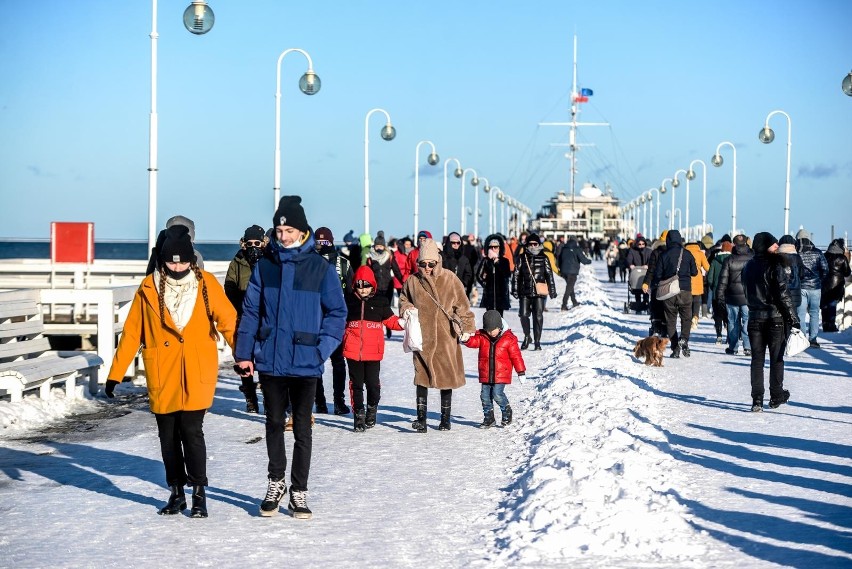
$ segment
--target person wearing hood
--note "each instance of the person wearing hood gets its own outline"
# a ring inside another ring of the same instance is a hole
[[[524,339],[520,349],[527,349],[531,341],[534,341],[534,350],[541,350],[540,340],[543,329],[543,315],[545,302],[547,297],[553,298],[557,296],[552,270],[549,262],[543,251],[539,236],[534,233],[530,233],[526,240],[523,251],[518,258],[511,282],[511,293],[514,298],[519,299],[519,314],[524,335]],[[530,325],[531,315],[532,319],[533,338],[530,337]],[[540,289],[545,288],[546,293]]]
[[[444,269],[451,271],[459,278],[467,293],[469,284],[473,282],[473,271],[468,259],[463,253],[462,248],[462,239],[459,233],[455,232],[451,232],[446,238],[444,247],[441,252],[443,265]]]
[[[608,245],[604,254],[606,262],[608,274],[608,279],[610,283],[616,283],[616,273],[618,266],[618,260],[619,256],[618,243],[617,239],[613,239]]]
[[[269,246],[268,254],[259,260],[250,279],[243,305],[243,313],[237,333],[234,358],[242,376],[250,376],[257,369],[264,398],[268,463],[268,490],[260,506],[260,516],[272,516],[278,514],[280,503],[287,493],[285,474],[287,462],[284,437],[285,415],[288,399],[292,406],[294,444],[293,449],[290,496],[288,508],[295,519],[307,519],[313,516],[307,505],[307,496],[312,446],[311,413],[315,398],[317,378],[322,376],[325,361],[342,342],[347,312],[339,277],[334,267],[317,253],[313,233],[307,221],[300,196],[283,196],[273,217],[276,238]]]
[[[232,348],[238,315],[214,275],[201,270],[197,265],[188,228],[182,225],[168,227],[157,251],[158,257],[156,272],[144,278],[133,299],[104,389],[105,395],[112,398],[128,367],[141,348],[148,389],[149,406],[156,420],[167,485],[171,491],[168,501],[158,512],[162,515],[177,515],[188,507],[183,486],[193,486],[191,518],[208,518],[205,488],[208,484],[206,464],[207,458],[203,426],[205,414],[212,405],[219,371],[217,340],[220,333]]]
[[[156,240],[155,245],[151,252],[146,270],[146,275],[154,274],[159,268],[159,262],[160,256],[159,252],[164,242],[166,235],[166,230],[173,226],[178,225],[186,227],[188,231],[190,239],[193,245],[193,251],[196,259],[195,263],[202,271],[204,267],[203,258],[200,252],[194,248],[195,238],[195,226],[193,220],[181,215],[177,215],[166,220],[165,229],[160,231]]]
[[[706,305],[701,304],[704,296],[704,289],[705,277],[709,269],[709,264],[704,253],[699,243],[686,243],[685,249],[692,254],[699,272],[699,273],[692,278],[692,323],[691,328],[694,332],[698,326],[699,314],[706,315],[707,309]]]
[[[334,267],[339,279],[344,298],[352,288],[353,278],[351,266],[347,258],[339,254],[334,245],[334,237],[332,231],[327,227],[319,227],[315,232],[315,244],[316,250],[328,263]],[[343,347],[341,343],[332,353],[330,358],[332,369],[333,395],[333,410],[335,415],[348,415],[351,409],[345,404],[346,362],[343,352]],[[322,377],[318,377],[315,401],[317,413],[328,413],[327,401],[325,397]]]
[[[421,243],[418,261],[418,271],[405,282],[400,298],[400,312],[405,320],[409,319],[411,311],[417,310],[422,334],[422,350],[413,352],[414,382],[416,389],[416,418],[411,427],[422,434],[426,432],[427,397],[429,388],[439,389],[441,397],[441,419],[438,429],[442,431],[450,430],[452,390],[465,385],[464,363],[459,343],[467,340],[476,331],[475,320],[462,284],[454,274],[442,268],[442,259],[436,243],[431,239],[426,239]]]
[[[666,238],[669,230],[663,230],[659,239],[654,240],[650,245],[651,252],[648,258],[647,269],[645,276],[642,283],[642,292],[648,295],[643,298],[651,298],[648,306],[651,325],[648,335],[655,335],[661,337],[668,335],[668,329],[666,323],[666,317],[663,302],[657,299],[656,296],[658,281],[655,277],[655,270],[659,259],[666,249]]]
[[[631,242],[623,240],[618,244],[618,257],[617,266],[618,266],[620,282],[623,283],[627,282],[628,268],[627,258],[632,248]]]
[[[654,280],[658,283],[663,280],[677,276],[680,290],[678,294],[662,301],[666,319],[667,332],[672,348],[671,358],[679,358],[681,354],[685,357],[691,357],[690,349],[688,344],[692,323],[692,311],[693,306],[692,283],[693,277],[698,276],[698,269],[694,258],[690,251],[683,247],[683,241],[679,231],[674,229],[668,231],[666,238],[666,247],[665,252],[661,254],[655,268]],[[680,334],[677,333],[677,320],[680,316]]]
[[[846,276],[850,276],[850,265],[846,256],[844,239],[840,238],[832,240],[824,255],[828,266],[828,274],[823,282],[821,297],[823,332],[838,332],[836,320],[837,305],[843,297]]]
[[[801,280],[804,268],[801,258],[796,249],[795,240],[791,235],[784,235],[779,240],[778,254],[782,255],[785,261],[784,266],[788,281],[788,288],[794,307],[797,311],[802,302],[801,285]]]
[[[719,276],[723,265],[725,261],[732,253],[733,245],[731,241],[720,242],[720,251],[713,257],[707,277],[707,283],[708,287],[711,291],[715,291],[718,285]],[[728,324],[727,315],[727,309],[725,305],[720,303],[717,295],[711,293],[710,298],[716,336],[716,344],[720,345],[724,343],[722,335],[723,327],[727,328]]]
[[[509,263],[504,254],[504,242],[501,236],[496,233],[487,237],[485,241],[486,247],[486,255],[480,262],[476,269],[476,280],[483,287],[483,292],[480,307],[489,310],[496,310],[502,316],[504,311],[511,307],[509,296],[509,283],[512,273]]]
[[[643,237],[637,237],[632,246],[626,254],[626,266],[631,270],[637,267],[646,267],[646,272],[653,251],[647,245],[647,240]],[[648,309],[650,301],[649,293],[640,288],[633,291],[635,302],[640,309]]]
[[[803,228],[796,233],[797,249],[802,260],[803,268],[801,282],[801,290],[802,302],[798,308],[798,317],[803,326],[807,315],[809,321],[807,330],[807,334],[811,348],[819,348],[818,339],[822,283],[828,275],[828,264],[824,255],[812,242],[810,234]]]
[[[579,303],[576,298],[575,290],[575,286],[579,273],[581,264],[591,264],[591,260],[586,256],[580,248],[576,239],[571,238],[560,252],[558,258],[559,273],[566,282],[566,288],[562,299],[561,310],[564,311],[568,310],[567,301],[570,297],[573,307],[577,307]]]
[[[744,355],[749,356],[751,352],[751,347],[747,332],[749,312],[742,281],[742,270],[744,266],[753,256],[753,250],[748,246],[746,237],[740,234],[734,237],[732,254],[726,259],[721,268],[715,293],[720,305],[725,305],[728,316],[728,346],[724,352],[729,355],[736,355],[738,351],[738,345],[741,338],[744,348]]]
[[[240,248],[230,263],[227,272],[224,283],[224,290],[237,312],[238,322],[242,312],[242,304],[252,271],[258,260],[263,256],[264,250],[269,240],[261,226],[253,225],[245,229],[243,236],[240,240]],[[246,401],[246,412],[255,414],[259,413],[259,406],[255,381],[253,377],[241,377],[242,384],[239,389],[244,394]]]
[[[788,281],[785,269],[785,258],[777,253],[779,246],[777,239],[768,232],[759,232],[753,239],[754,256],[742,268],[742,281],[749,308],[748,333],[752,349],[750,372],[751,382],[752,412],[763,411],[764,383],[764,367],[767,349],[769,353],[769,372],[770,408],[776,408],[790,400],[790,392],[783,388],[784,370],[784,350],[791,327],[800,328],[800,323],[787,286]]]

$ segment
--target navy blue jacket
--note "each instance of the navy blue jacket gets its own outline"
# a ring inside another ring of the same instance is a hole
[[[325,361],[340,344],[343,338],[347,312],[339,277],[334,265],[330,264],[316,252],[312,233],[302,246],[290,249],[281,248],[274,240],[267,248],[267,254],[255,265],[245,296],[242,315],[236,337],[234,355],[236,361],[253,360],[257,372],[277,376],[317,377],[322,375]]]
[[[561,275],[578,275],[579,273],[581,264],[590,264],[591,260],[587,258],[579,247],[576,240],[572,238],[568,241],[567,245],[563,247],[559,254],[557,263],[559,267],[559,271]]]
[[[814,290],[820,290],[822,287],[822,282],[827,276],[829,272],[828,264],[824,255],[809,239],[800,239],[798,245],[799,252],[804,268],[801,281],[801,289]]]

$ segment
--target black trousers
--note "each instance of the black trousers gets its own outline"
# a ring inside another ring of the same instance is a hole
[[[769,353],[769,386],[771,399],[780,399],[783,391],[784,367],[783,359],[786,342],[786,333],[783,319],[779,318],[758,320],[753,318],[749,318],[747,329],[752,351],[750,372],[751,382],[751,394],[753,399],[762,399],[764,395],[764,368],[767,348]]]
[[[577,279],[578,275],[574,274],[575,275],[563,275],[563,277],[566,282],[566,289],[562,301],[562,307],[567,307],[568,298],[570,298],[574,307],[578,305],[576,298],[574,289]]]
[[[343,355],[343,344],[341,343],[335,351],[331,354],[330,359],[332,368],[333,396],[333,401],[343,402],[345,398],[346,368],[346,360]],[[323,381],[322,377],[318,377],[317,382],[315,400],[316,404],[326,403]]]
[[[673,351],[677,351],[678,339],[688,341],[690,335],[692,315],[692,293],[689,291],[682,291],[675,296],[662,301],[666,319],[666,324],[667,334],[670,340]],[[680,337],[677,333],[677,321],[678,315],[680,318]]]
[[[356,412],[360,410],[364,409],[364,387],[366,384],[367,398],[367,405],[372,407],[377,406],[380,400],[381,393],[380,378],[380,361],[361,361],[348,359],[349,372],[350,376],[350,393],[352,405]]]
[[[609,280],[609,282],[616,282],[615,280],[617,267],[614,265],[608,265],[607,268]]]
[[[158,430],[162,457],[166,473],[166,481],[168,486],[184,486],[188,484],[195,486],[206,486],[208,482],[206,471],[206,445],[203,430],[203,422],[206,410],[182,411],[165,414],[155,414]]]
[[[310,468],[312,448],[312,431],[310,421],[316,388],[317,377],[272,376],[260,374],[260,384],[264,398],[264,407],[266,419],[266,441],[268,457],[268,479],[279,480],[285,477],[287,464],[284,435],[285,413],[288,402],[292,404],[294,446],[291,473],[291,487],[298,491],[306,491]]]
[[[533,335],[533,339],[536,344],[540,342],[543,326],[543,313],[546,300],[546,297],[536,295],[532,297],[527,297],[523,296],[519,298],[519,313],[522,327],[525,337],[530,336],[530,318],[532,315]]]

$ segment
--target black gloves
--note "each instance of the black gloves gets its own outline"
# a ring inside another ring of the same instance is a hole
[[[557,294],[553,293],[555,294],[551,294],[550,297],[551,299],[555,299],[557,298]]]
[[[107,380],[106,384],[104,388],[104,394],[109,398],[114,398],[114,393],[115,387],[121,382],[113,380]]]

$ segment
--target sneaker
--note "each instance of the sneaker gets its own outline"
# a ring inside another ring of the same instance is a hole
[[[691,354],[690,349],[686,340],[680,340],[679,345],[682,353],[684,357],[689,358]]]
[[[821,348],[821,347],[817,340],[815,339],[813,340],[811,340],[809,344],[809,348],[814,348],[818,349]]]
[[[720,345],[724,344],[724,341],[722,336],[721,335],[717,335],[715,344]]]
[[[769,407],[773,409],[777,408],[781,405],[787,403],[790,397],[790,392],[787,390],[783,390],[780,399],[770,399],[769,403]]]
[[[312,519],[312,511],[307,507],[306,499],[307,491],[296,491],[291,488],[288,508],[294,518],[299,519]]]
[[[260,515],[264,517],[270,517],[278,514],[280,503],[286,493],[286,484],[283,478],[279,480],[268,479],[268,489],[265,497],[260,506]]]
[[[293,419],[292,415],[289,415],[285,423],[284,430],[288,432],[292,432],[293,428]],[[314,414],[311,414],[310,423],[311,427],[313,427],[315,423],[315,419]]]
[[[744,349],[744,352],[743,352],[745,356],[751,356],[751,352],[752,353],[750,349]]]
[[[726,354],[731,355],[736,355],[738,354],[738,350],[733,349],[729,348],[726,348],[725,351]]]
[[[753,403],[751,409],[752,412],[762,412],[763,410],[763,403],[762,399],[753,399]]]

